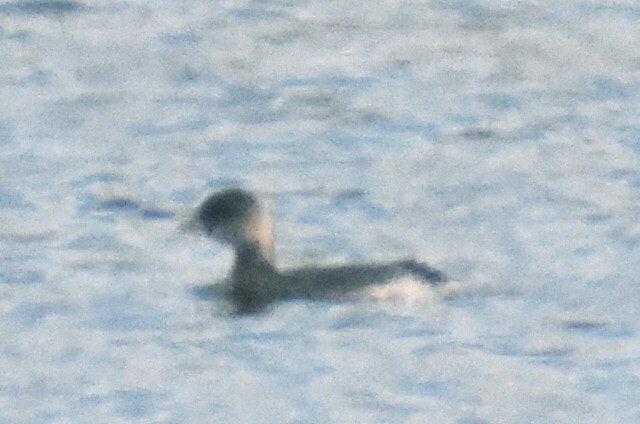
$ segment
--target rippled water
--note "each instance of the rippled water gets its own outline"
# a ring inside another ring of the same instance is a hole
[[[0,422],[368,422],[556,422],[631,423],[640,421],[640,344],[638,318],[640,295],[640,109],[640,7],[633,2],[374,1],[370,2],[194,1],[175,2],[113,1],[14,1],[0,3],[0,368]],[[190,208],[209,191],[233,185],[249,187],[266,199],[276,221],[277,257],[282,266],[416,257],[448,272],[456,281],[426,297],[338,303],[289,302],[259,316],[239,317],[226,314],[223,302],[198,295],[198,288],[223,278],[233,258],[223,246],[181,234],[177,229]]]

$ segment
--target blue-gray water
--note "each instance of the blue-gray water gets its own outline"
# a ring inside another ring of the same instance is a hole
[[[321,423],[459,423],[550,422],[633,423],[640,421],[640,123],[640,7],[633,1],[345,1],[17,1],[0,3],[0,422],[32,422]],[[223,278],[232,258],[224,246],[181,234],[177,229],[191,207],[209,191],[237,184],[256,190],[267,201],[275,219],[278,262],[284,266],[417,257],[447,271],[455,280],[446,288],[424,297],[338,303],[290,302],[256,318],[228,316],[221,302],[197,296],[197,288]]]

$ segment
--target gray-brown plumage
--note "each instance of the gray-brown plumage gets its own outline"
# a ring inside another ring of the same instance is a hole
[[[411,274],[430,284],[438,284],[446,281],[445,275],[437,270],[412,260],[399,261],[380,264],[361,264],[330,267],[308,267],[286,271],[278,271],[274,262],[272,229],[270,219],[255,196],[246,190],[234,188],[215,193],[206,198],[197,208],[191,223],[213,238],[229,244],[235,249],[235,261],[226,292],[240,312],[258,312],[277,300],[303,298],[320,300],[334,299],[367,286],[384,283],[406,274]]]

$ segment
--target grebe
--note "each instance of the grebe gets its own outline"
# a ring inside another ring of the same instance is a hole
[[[408,260],[372,265],[362,264],[328,267],[308,267],[280,272],[276,267],[274,260],[272,226],[268,215],[255,196],[244,189],[232,188],[210,195],[197,207],[194,215],[189,223],[190,228],[204,231],[207,236],[231,245],[235,250],[235,262],[229,279],[226,293],[239,312],[259,312],[275,301],[286,299],[307,299],[324,300],[335,299],[365,287],[387,282],[406,274],[413,275],[421,280],[435,285],[447,281],[446,276],[441,272],[427,265],[421,264],[413,260]]]

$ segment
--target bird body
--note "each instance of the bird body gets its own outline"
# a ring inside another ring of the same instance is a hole
[[[246,190],[234,188],[215,193],[206,198],[197,208],[191,223],[211,237],[229,244],[235,249],[235,260],[226,293],[240,312],[253,312],[260,311],[276,301],[287,299],[303,299],[326,300],[335,299],[368,286],[385,283],[407,274],[412,275],[423,281],[436,285],[447,281],[446,276],[441,272],[429,266],[410,260],[373,264],[360,264],[322,267],[305,267],[297,269],[281,271],[277,269],[274,262],[272,229],[270,219],[255,196]]]

